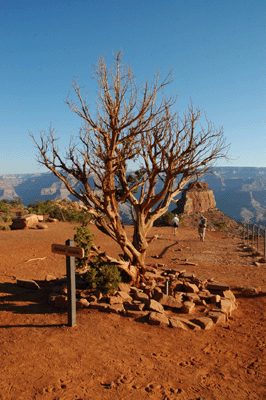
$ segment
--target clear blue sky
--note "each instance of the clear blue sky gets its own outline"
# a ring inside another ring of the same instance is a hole
[[[71,91],[71,82],[74,77],[89,90],[89,102],[93,103],[96,97],[93,67],[99,56],[105,54],[107,59],[112,61],[112,52],[123,51],[125,61],[131,65],[138,83],[143,82],[159,69],[164,76],[172,69],[174,74],[174,81],[171,87],[172,92],[179,95],[176,107],[181,113],[185,111],[191,98],[195,106],[205,109],[208,117],[217,127],[223,126],[226,138],[231,145],[230,155],[233,160],[227,164],[223,161],[220,165],[256,166],[266,167],[266,37],[266,0],[63,0],[10,0],[1,3],[0,16],[0,74],[0,174],[42,172],[47,170],[36,162],[36,152],[29,131],[38,137],[38,130],[47,130],[51,124],[56,126],[63,148],[67,144],[70,133],[78,133],[80,122],[78,117],[70,111],[65,102],[66,97]]]

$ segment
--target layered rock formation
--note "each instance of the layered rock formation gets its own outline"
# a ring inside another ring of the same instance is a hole
[[[208,184],[203,182],[191,182],[188,186],[183,192],[181,197],[177,204],[177,208],[174,212],[188,214],[198,212],[203,213],[207,211],[210,211],[216,208],[216,203],[214,195],[212,190],[210,189]]]

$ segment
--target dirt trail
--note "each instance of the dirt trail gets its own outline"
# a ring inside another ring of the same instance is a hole
[[[0,268],[0,326],[1,330],[0,343],[1,359],[0,400],[29,400],[33,399],[62,400],[143,399],[168,400],[181,399],[185,400],[204,399],[225,400],[266,399],[266,358],[265,317],[266,296],[238,297],[238,307],[228,323],[215,326],[212,330],[196,332],[153,326],[114,314],[101,313],[95,310],[79,310],[77,316],[77,327],[67,328],[67,312],[60,312],[48,305],[46,295],[39,291],[27,290],[16,285],[16,278],[42,280],[50,273],[58,277],[65,276],[65,257],[51,253],[51,243],[63,243],[69,238],[73,238],[75,225],[66,223],[49,224],[48,230],[31,230],[0,232],[0,249],[1,253]],[[174,237],[170,227],[154,228],[152,234],[159,234],[159,239],[150,246],[146,264],[164,264],[173,269],[192,271],[199,277],[213,278],[229,284],[232,288],[257,286],[266,289],[266,269],[264,265],[256,266],[251,252],[243,251],[241,238],[229,237],[221,233],[207,232],[205,243],[199,242],[196,230],[180,227],[178,235]],[[119,247],[91,226],[92,232],[96,234],[95,242],[114,256],[119,253]],[[127,227],[130,235],[133,227]]]

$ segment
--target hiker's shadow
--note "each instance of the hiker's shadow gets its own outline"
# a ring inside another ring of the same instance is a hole
[[[7,283],[0,283],[0,312],[4,312],[16,314],[22,314],[29,315],[62,313],[66,312],[59,309],[55,310],[53,306],[48,303],[48,295],[47,291],[40,289],[29,289],[18,286],[17,283],[5,282]],[[18,326],[22,327],[25,326],[41,326],[33,324],[23,325],[25,324],[17,325],[0,325],[0,328],[4,328]],[[42,327],[53,326],[60,326],[63,324],[47,325],[42,325]],[[36,281],[39,285],[42,282]]]
[[[160,258],[162,258],[168,250],[172,247],[176,246],[178,243],[178,241],[174,242],[174,243],[170,245],[165,247],[162,252],[157,256]]]

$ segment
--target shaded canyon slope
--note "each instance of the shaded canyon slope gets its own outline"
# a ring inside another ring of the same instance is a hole
[[[212,172],[202,177],[200,181],[207,183],[213,192],[216,203],[216,207],[226,215],[239,222],[243,221],[256,223],[266,226],[266,168],[242,167],[214,167]],[[58,199],[75,200],[75,198],[68,192],[63,183],[59,180],[51,173],[38,173],[34,174],[0,175],[0,200],[11,200],[21,198],[24,205],[28,205],[38,201],[54,200]],[[131,219],[130,213],[130,209],[127,204],[121,204],[121,213],[125,223],[130,223]],[[173,202],[168,211],[174,210],[177,205]],[[73,185],[77,187],[77,183],[73,180]],[[93,177],[91,177],[91,184],[93,181]]]

